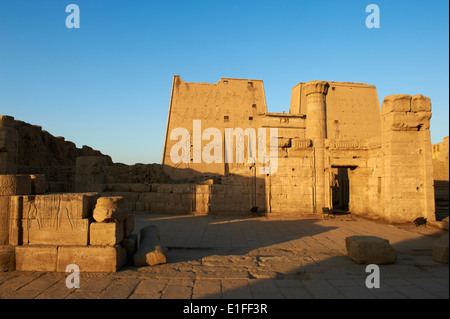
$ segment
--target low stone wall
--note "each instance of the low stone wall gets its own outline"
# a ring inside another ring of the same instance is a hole
[[[133,236],[134,218],[124,207],[124,217],[119,220],[106,220],[102,222],[94,221],[93,212],[100,195],[96,193],[66,193],[64,194],[22,195],[0,196],[0,246],[8,247],[11,254],[3,254],[2,259],[8,258],[8,262],[2,261],[2,265],[9,265],[7,270],[42,271],[54,271],[65,272],[68,265],[75,264],[84,272],[114,272],[120,269],[132,255],[134,251],[128,249],[121,244],[124,240],[136,242],[137,236]]]

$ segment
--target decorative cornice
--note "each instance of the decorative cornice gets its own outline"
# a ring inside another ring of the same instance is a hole
[[[308,138],[303,139],[299,138],[293,138],[291,141],[291,147],[294,149],[306,149],[312,146],[312,142],[311,139],[306,139]]]
[[[330,149],[367,149],[368,147],[366,142],[365,141],[355,140],[329,140],[329,145]]]

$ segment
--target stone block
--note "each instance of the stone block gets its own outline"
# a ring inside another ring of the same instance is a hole
[[[111,185],[112,187],[112,191],[115,192],[130,192],[131,190],[131,185],[133,184],[125,183],[115,183]]]
[[[57,268],[57,272],[65,272],[67,265],[76,264],[79,268],[81,272],[117,272],[126,262],[127,257],[125,248],[120,245],[113,246],[58,246]]]
[[[95,202],[99,195],[95,193],[66,193],[64,194],[51,194],[31,196],[24,196],[23,207],[25,213],[23,218],[34,218],[46,220],[60,221],[64,215],[68,220],[79,219],[91,217]]]
[[[411,131],[415,132],[429,129],[430,126],[431,112],[391,112],[383,115],[383,130],[386,131],[392,130],[395,131]]]
[[[143,193],[148,192],[150,192],[151,188],[151,186],[146,184],[140,183],[135,183],[130,185],[130,191],[135,192]]]
[[[345,238],[347,252],[349,257],[354,261],[359,264],[378,264],[376,265],[394,263],[396,259],[396,253],[390,244],[388,240],[373,236],[353,236]]]
[[[175,184],[173,185],[172,186],[172,192],[175,193],[183,193],[192,194],[195,190],[195,185],[187,184]]]
[[[160,193],[172,193],[172,184],[159,184],[157,187],[157,192]],[[152,187],[152,192],[153,190],[155,184],[153,184]]]
[[[385,98],[382,104],[382,112],[384,113],[397,112],[407,112],[411,111],[411,96],[406,94],[402,94],[398,95],[390,95],[386,97]]]
[[[206,193],[197,193],[195,197],[195,212],[199,214],[203,214],[208,212],[209,211],[210,199],[210,194]]]
[[[93,212],[93,218],[98,222],[102,222],[110,220],[123,221],[128,215],[129,208],[128,205],[128,201],[124,198],[120,196],[114,197],[102,197],[98,198]]]
[[[31,181],[31,193],[34,194],[42,194],[46,192],[46,184],[45,175],[43,174],[38,174],[34,175],[30,175]]]
[[[25,271],[56,271],[57,259],[58,246],[42,246],[27,245],[23,246],[15,246],[16,262],[16,270]]]
[[[46,181],[47,187],[46,191],[50,193],[60,193],[64,192],[64,193],[72,191],[72,187],[71,183],[63,182],[52,182]],[[76,188],[78,187],[75,183],[74,187],[74,191],[80,193],[87,191],[86,187],[80,188]]]
[[[0,245],[0,271],[10,271],[15,270],[15,246],[11,245]]]
[[[3,245],[8,244],[9,236],[9,226],[10,204],[10,196],[0,196],[0,245]]]
[[[150,225],[145,227],[140,230],[140,240],[139,247],[133,258],[135,266],[144,266],[148,265],[151,266],[166,263],[165,249],[161,246],[160,239],[159,231],[157,227],[153,225]]]
[[[139,197],[139,201],[148,202],[152,202],[157,195],[157,193],[151,192],[148,192],[144,193],[140,193],[138,199]]]
[[[85,188],[81,191],[88,191],[85,189],[88,189],[90,184],[105,184],[106,180],[105,179],[105,175],[101,173],[97,173],[99,174],[89,174],[91,175],[83,174],[76,174],[75,177],[75,184],[79,186],[77,187],[81,187]]]
[[[442,263],[448,264],[449,262],[449,234],[445,234],[437,239],[434,244],[433,246],[433,250],[432,259],[437,262]]]
[[[208,185],[195,185],[195,190],[196,194],[209,194],[210,192],[210,187],[212,186]]]
[[[134,192],[104,192],[106,193],[102,193],[102,197],[119,197],[119,196],[124,198],[128,201],[131,202],[135,202],[139,200],[140,193]]]
[[[26,220],[24,229],[28,229],[24,233],[23,243],[26,243],[36,245],[88,245],[89,241],[89,219],[70,219],[63,215],[62,216],[61,220],[41,219],[36,219]]]
[[[23,199],[22,196],[0,196],[0,245],[16,245],[21,242],[20,235],[20,230],[22,215],[22,203]]]
[[[158,192],[158,189],[161,184],[153,183],[155,184],[151,184],[151,192]]]
[[[90,245],[94,245],[101,246],[103,245],[112,246],[119,244],[123,240],[124,236],[124,225],[123,221],[119,222],[106,222],[101,223],[95,222],[91,223],[89,227],[89,235]]]
[[[89,232],[89,218],[92,214],[92,210],[93,204],[98,195],[93,193],[77,194],[55,194],[28,196],[23,196],[23,237],[22,239],[24,244],[52,245],[87,245]]]
[[[414,112],[431,112],[431,99],[422,95],[419,94],[417,95],[412,96],[411,105],[411,111]]]
[[[0,175],[0,195],[27,195],[31,194],[31,179],[30,175]]]
[[[225,185],[217,184],[215,184],[210,186],[211,192],[213,194],[220,194],[225,192]]]

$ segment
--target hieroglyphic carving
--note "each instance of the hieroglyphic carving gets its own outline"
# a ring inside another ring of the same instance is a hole
[[[367,144],[365,141],[357,140],[330,140],[329,143],[329,147],[332,149],[367,149]]]
[[[76,245],[88,245],[89,218],[92,214],[92,208],[95,195],[91,194],[53,194],[50,195],[24,196],[23,208],[24,226],[24,242],[32,244],[53,244]]]

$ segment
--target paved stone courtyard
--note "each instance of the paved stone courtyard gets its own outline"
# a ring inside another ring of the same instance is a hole
[[[403,298],[425,298],[436,299],[449,298],[449,264],[438,264],[431,259],[434,239],[447,232],[430,227],[394,226],[367,220],[348,215],[336,216],[330,219],[302,219],[226,216],[228,217],[149,214],[136,214],[136,229],[151,224],[157,225],[161,233],[161,241],[167,248],[167,264],[150,267],[125,267],[116,273],[81,273],[80,288],[67,288],[65,283],[68,273],[28,272],[13,271],[0,273],[0,298],[43,299],[77,299],[81,298],[122,299],[272,299]],[[366,278],[369,274],[365,272],[366,266],[353,263],[346,255],[345,238],[354,235],[372,235],[388,239],[398,254],[396,264],[380,266],[380,288],[368,289],[365,284]]]

